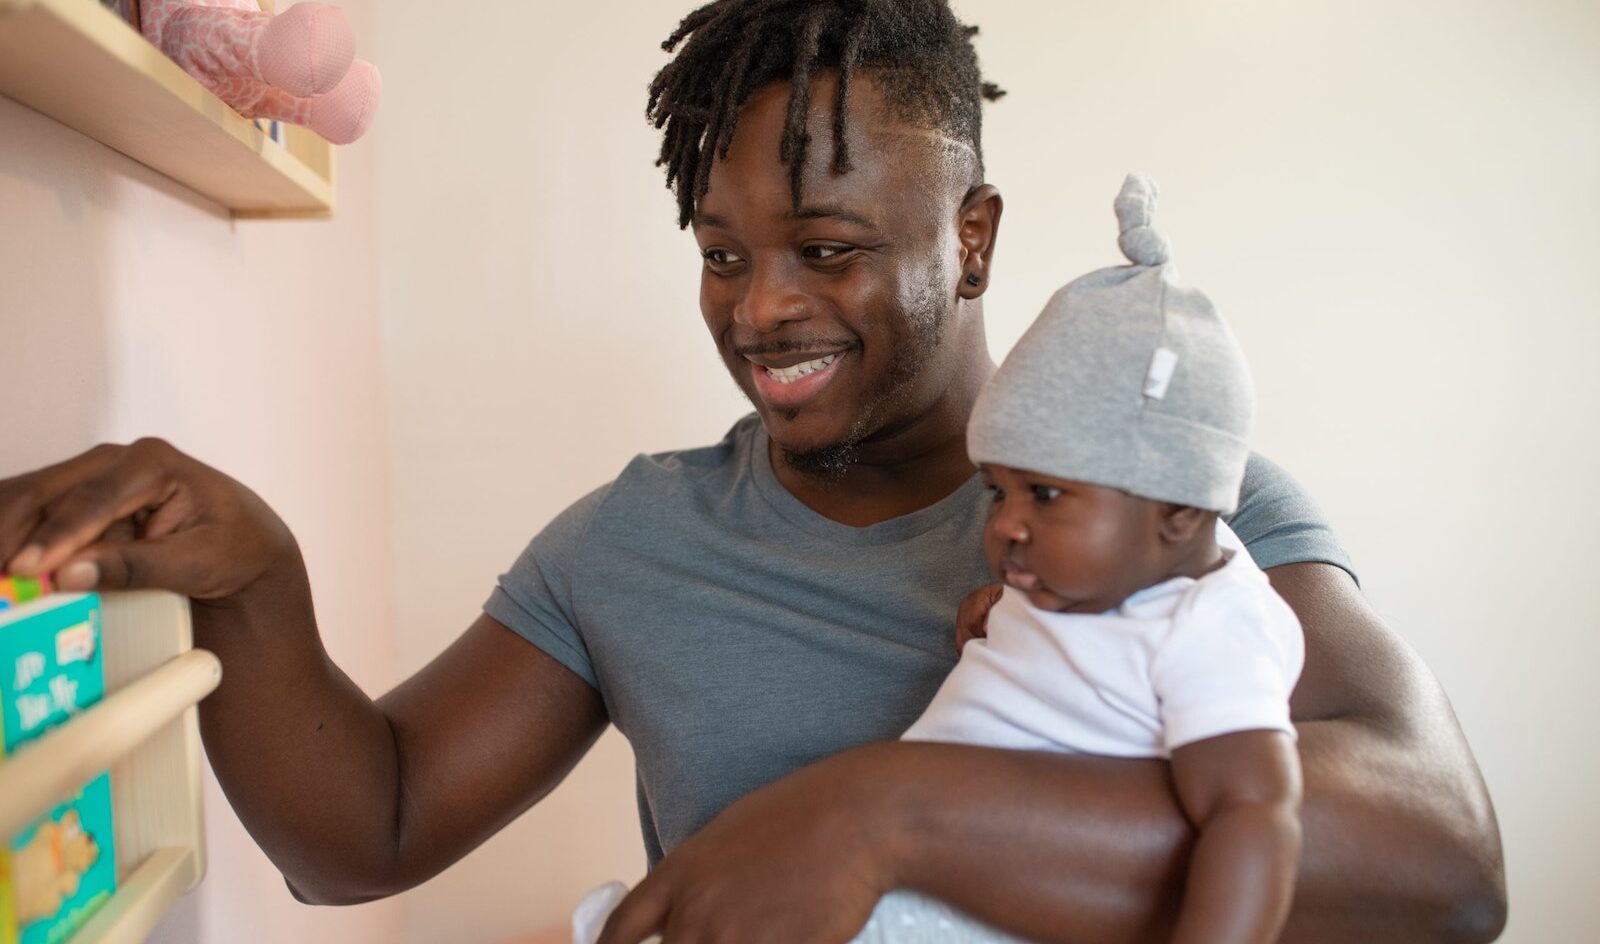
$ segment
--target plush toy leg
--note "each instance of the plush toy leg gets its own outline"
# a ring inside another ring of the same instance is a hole
[[[324,94],[334,89],[345,76],[354,58],[355,38],[342,12],[337,8],[318,3],[299,3],[272,19],[261,34],[258,49],[258,61],[261,79],[293,95],[306,96]]]
[[[300,96],[319,94],[334,89],[346,73],[354,53],[354,37],[340,10],[317,3],[298,4],[276,18],[258,10],[165,1],[151,9],[148,0],[143,31],[162,51],[236,109],[243,111],[249,87],[260,81]]]
[[[382,90],[381,78],[376,68],[366,61],[357,59],[352,64],[343,81],[327,94],[314,97],[295,97],[275,88],[258,84],[254,91],[260,96],[247,116],[268,118],[309,127],[332,143],[341,145],[351,143],[365,133],[378,106]]]

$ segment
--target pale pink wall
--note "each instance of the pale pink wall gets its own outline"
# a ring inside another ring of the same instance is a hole
[[[331,222],[234,222],[215,206],[114,152],[7,99],[0,98],[0,409],[0,478],[76,453],[95,443],[157,434],[242,480],[263,495],[294,528],[309,562],[323,632],[334,658],[371,693],[386,690],[393,680],[388,456],[374,244],[373,151],[363,143],[340,153],[340,208]],[[292,901],[280,878],[243,830],[208,774],[206,801],[210,871],[199,891],[176,908],[154,940],[176,942],[396,941],[401,935],[401,903],[393,900],[350,909],[311,908]],[[350,7],[366,34],[365,2]]]

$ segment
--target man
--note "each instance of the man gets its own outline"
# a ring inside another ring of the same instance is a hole
[[[434,876],[553,789],[606,727],[616,722],[638,756],[641,822],[655,868],[608,925],[605,944],[632,944],[661,929],[670,941],[845,941],[889,888],[920,889],[1018,934],[1039,940],[1157,941],[1173,916],[1191,836],[1161,764],[894,741],[952,666],[955,604],[987,579],[978,538],[984,508],[962,438],[975,393],[992,370],[982,316],[1003,204],[981,173],[980,80],[968,35],[942,2],[723,0],[691,13],[667,45],[684,47],[651,86],[651,115],[664,132],[662,160],[705,258],[700,307],[724,361],[757,410],[717,446],[640,460],[549,524],[501,581],[478,620],[436,660],[380,700],[368,699],[328,659],[319,641],[303,564],[286,526],[246,487],[157,441],[105,447],[0,485],[0,561],[22,575],[54,570],[65,587],[161,586],[195,597],[196,641],[223,658],[226,680],[200,711],[209,758],[240,817],[302,900],[344,904],[395,893]],[[1293,702],[1305,772],[1305,856],[1286,941],[1489,941],[1504,923],[1499,837],[1483,785],[1442,693],[1418,659],[1370,613],[1326,527],[1290,479],[1258,459],[1233,524],[1306,627],[1307,665]]]

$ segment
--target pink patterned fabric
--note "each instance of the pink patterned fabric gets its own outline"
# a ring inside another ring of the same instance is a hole
[[[297,4],[276,17],[261,11],[253,0],[142,0],[141,32],[155,45],[230,106],[246,117],[270,118],[308,126],[335,144],[346,144],[364,134],[381,98],[381,79],[372,64],[354,58],[354,38],[339,9],[314,2]]]

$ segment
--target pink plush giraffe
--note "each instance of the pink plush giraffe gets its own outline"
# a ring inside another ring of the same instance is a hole
[[[254,0],[141,0],[141,31],[149,40],[235,110],[250,118],[266,118],[307,126],[334,144],[348,144],[366,131],[381,96],[381,79],[374,65],[354,57],[354,37],[342,13],[335,7],[313,2],[298,3],[276,17],[262,11]]]

